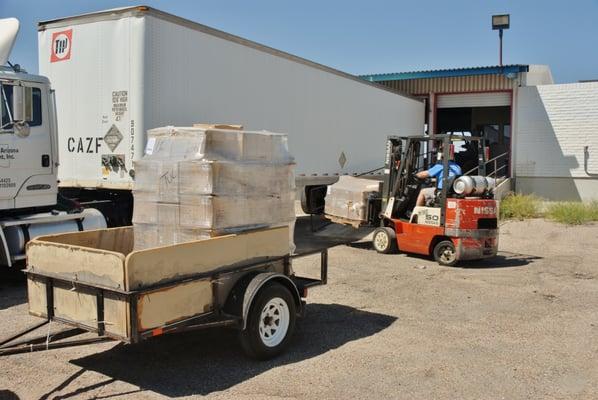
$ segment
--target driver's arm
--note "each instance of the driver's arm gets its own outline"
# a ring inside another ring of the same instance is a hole
[[[419,179],[426,179],[430,177],[430,174],[428,170],[424,170],[417,173],[414,175]]]

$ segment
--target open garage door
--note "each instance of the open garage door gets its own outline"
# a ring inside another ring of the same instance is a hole
[[[437,95],[436,101],[435,120],[435,133],[449,133],[466,136],[483,136],[489,149],[490,157],[493,161],[491,170],[486,172],[494,172],[497,177],[510,177],[511,126],[511,91],[504,92],[469,93]],[[478,154],[463,146],[455,146],[455,159],[461,166],[464,171],[469,170],[477,165]]]
[[[438,95],[437,100],[437,108],[454,108],[477,107],[488,107],[511,106],[511,92],[492,92],[490,93],[474,93],[460,94]]]

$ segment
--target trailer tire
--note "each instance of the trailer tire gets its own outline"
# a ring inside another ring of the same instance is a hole
[[[379,227],[374,231],[372,240],[372,244],[374,248],[378,253],[387,254],[393,253],[397,252],[398,248],[396,239],[396,235],[394,230],[388,227]]]
[[[457,256],[455,246],[451,240],[444,240],[436,244],[433,251],[433,256],[436,261],[441,265],[446,266],[452,266],[456,265],[457,261]]]
[[[248,315],[246,328],[240,332],[240,340],[243,350],[249,357],[261,360],[266,360],[278,356],[287,347],[294,330],[296,319],[296,307],[294,298],[288,289],[279,283],[272,282],[267,284],[258,292],[251,305]]]

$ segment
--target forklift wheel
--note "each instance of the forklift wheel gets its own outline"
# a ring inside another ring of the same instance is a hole
[[[433,253],[434,258],[440,265],[447,266],[453,266],[457,263],[457,259],[456,250],[453,242],[449,240],[439,242],[434,248]]]
[[[379,227],[374,231],[372,243],[374,248],[377,252],[386,254],[393,253],[397,251],[397,245],[395,231],[388,227]]]

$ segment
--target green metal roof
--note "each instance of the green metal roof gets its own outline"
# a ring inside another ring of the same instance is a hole
[[[517,65],[493,66],[486,66],[436,70],[418,71],[393,73],[362,75],[359,76],[363,79],[373,82],[401,80],[435,78],[453,77],[479,75],[512,75],[529,71],[529,65],[525,65],[515,64]]]

